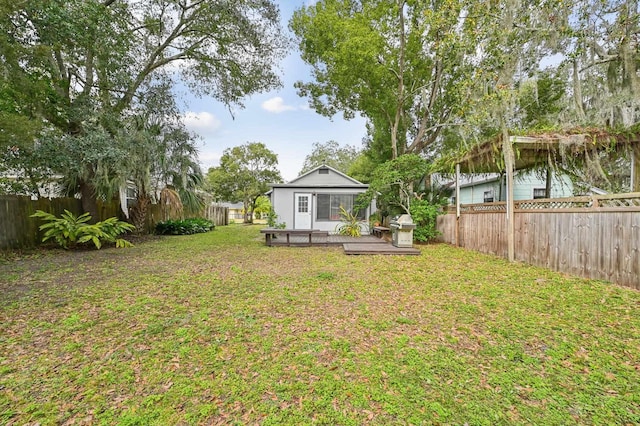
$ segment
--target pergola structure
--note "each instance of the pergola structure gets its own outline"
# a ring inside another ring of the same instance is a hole
[[[630,150],[632,154],[631,169],[631,192],[640,192],[640,131],[624,133],[614,133],[599,129],[595,130],[580,129],[561,133],[549,133],[526,136],[511,136],[509,140],[510,146],[503,146],[504,138],[500,136],[475,146],[460,158],[456,160],[456,220],[460,218],[460,173],[478,173],[503,172],[506,176],[506,200],[508,261],[515,261],[514,211],[513,186],[515,171],[544,165],[551,166],[568,156],[586,158],[587,155],[606,151]]]

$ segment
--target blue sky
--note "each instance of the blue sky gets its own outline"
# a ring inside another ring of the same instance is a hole
[[[346,122],[339,113],[330,120],[309,109],[306,99],[298,96],[293,85],[297,80],[310,81],[310,68],[301,60],[298,52],[294,50],[281,64],[283,87],[279,90],[255,95],[245,100],[245,109],[235,109],[232,116],[226,107],[214,99],[186,97],[185,123],[190,130],[202,137],[200,144],[200,161],[204,171],[212,166],[216,166],[225,148],[241,145],[247,142],[263,142],[267,147],[278,155],[279,168],[285,181],[293,179],[297,176],[307,155],[311,153],[313,143],[334,140],[343,145],[349,144],[360,147],[366,133],[365,120],[359,117]],[[305,4],[309,4],[309,0],[276,0],[280,7],[282,24],[285,29],[294,10]]]

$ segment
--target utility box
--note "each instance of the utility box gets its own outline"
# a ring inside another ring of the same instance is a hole
[[[413,231],[416,227],[410,215],[404,214],[391,221],[389,227],[391,228],[392,236],[392,245],[396,247],[406,247],[410,248],[413,247]]]

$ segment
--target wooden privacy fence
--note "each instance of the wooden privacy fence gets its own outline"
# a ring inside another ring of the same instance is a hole
[[[515,254],[516,260],[566,273],[593,279],[606,280],[640,290],[640,193],[601,196],[558,199],[516,201],[514,213],[515,241]],[[462,205],[458,222],[454,210],[438,218],[438,230],[442,233],[441,240],[465,248],[507,257],[507,246],[505,202],[484,204]]]
[[[211,221],[217,226],[224,226],[229,224],[229,208],[227,207],[213,206],[211,205],[204,208],[203,217],[204,217]]]
[[[228,208],[224,207],[210,206],[205,206],[202,211],[184,213],[181,217],[173,217],[168,211],[158,204],[151,204],[149,208],[147,216],[146,228],[147,232],[152,233],[155,231],[155,225],[159,222],[165,221],[171,219],[190,218],[203,217],[213,222],[215,226],[223,226],[228,225]]]
[[[66,209],[77,215],[83,212],[80,199],[72,198],[57,198],[32,200],[29,196],[0,195],[0,250],[7,249],[16,249],[33,247],[39,244],[42,238],[42,234],[38,228],[42,224],[41,220],[29,217],[37,210],[43,210],[58,216]],[[228,225],[228,208],[210,206],[205,208],[203,212],[198,212],[187,215],[187,217],[204,217],[212,221],[217,226]],[[125,220],[118,201],[113,201],[108,203],[98,202],[98,216],[97,220],[101,221],[114,216]],[[153,232],[156,223],[168,219],[167,215],[159,205],[150,205],[146,226],[149,232]]]
[[[65,198],[41,199],[33,200],[27,196],[0,195],[0,249],[33,247],[41,241],[42,235],[38,228],[42,223],[40,219],[29,217],[37,210],[42,210],[53,214],[57,216],[67,210],[77,215],[82,212],[81,200],[74,198]],[[98,201],[98,220],[103,220],[107,218],[119,215],[120,209],[118,202],[103,203]]]

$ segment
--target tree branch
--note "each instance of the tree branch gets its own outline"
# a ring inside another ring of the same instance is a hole
[[[181,35],[183,28],[186,22],[185,15],[187,8],[184,8],[180,14],[179,20],[175,27],[165,40],[152,52],[143,68],[138,74],[122,98],[116,103],[116,111],[123,111],[131,102],[135,93],[143,82],[149,75],[153,71],[161,66],[173,61],[181,58],[177,57],[185,53],[181,52],[169,58],[167,58],[157,61],[158,57],[171,45],[171,43]],[[171,60],[166,60],[171,58]]]

